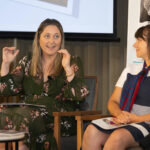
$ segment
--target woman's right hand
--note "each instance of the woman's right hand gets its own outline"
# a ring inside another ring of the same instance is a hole
[[[16,50],[16,47],[4,47],[2,50],[2,63],[9,65],[8,64],[10,65],[13,61],[14,61],[16,57],[19,52],[19,50]]]
[[[9,70],[11,62],[13,62],[19,52],[19,50],[16,50],[16,47],[4,47],[2,50],[2,62],[1,66],[0,75],[3,76],[7,75],[9,72]]]

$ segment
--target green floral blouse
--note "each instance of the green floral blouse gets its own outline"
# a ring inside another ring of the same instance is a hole
[[[57,76],[49,76],[48,81],[44,82],[42,76],[38,74],[34,77],[30,75],[30,60],[27,56],[21,59],[15,69],[10,73],[5,76],[0,77],[0,94],[3,96],[10,96],[21,95],[21,103],[23,102],[27,104],[34,104],[32,105],[20,105],[14,107],[8,106],[0,105],[0,129],[4,129],[8,130],[12,129],[24,131],[26,132],[26,138],[25,142],[31,150],[38,150],[44,149],[44,145],[45,141],[49,141],[50,145],[50,150],[54,150],[57,149],[56,142],[53,136],[53,121],[52,112],[57,111],[73,111],[77,109],[80,102],[82,102],[88,93],[87,87],[85,85],[83,77],[83,71],[81,62],[79,57],[72,57],[71,62],[71,67],[75,70],[75,75],[74,79],[69,83],[66,78],[65,71],[62,69],[61,73]],[[61,124],[64,130],[63,134],[69,135],[73,127],[72,118],[69,119],[63,118]],[[38,105],[39,107],[35,106]]]

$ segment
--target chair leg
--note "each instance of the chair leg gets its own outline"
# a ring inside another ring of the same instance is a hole
[[[58,150],[62,149],[61,148],[60,141],[60,116],[55,116],[54,119],[54,136],[56,140],[58,148]]]
[[[16,150],[18,150],[18,142],[17,140],[15,146]]]
[[[82,144],[83,134],[83,119],[82,121],[80,116],[76,116],[77,124],[77,150],[80,150]]]
[[[9,144],[8,142],[5,142],[5,150],[8,150]]]
[[[15,142],[12,142],[12,150],[15,150]]]

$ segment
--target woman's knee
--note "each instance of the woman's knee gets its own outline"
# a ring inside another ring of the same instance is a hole
[[[124,137],[121,131],[114,130],[116,131],[113,131],[107,140],[104,146],[104,150],[107,149],[105,150],[110,149],[111,150],[112,148],[115,149],[119,149],[120,148],[121,150],[123,145],[125,145],[121,142],[123,142],[122,137],[125,138],[127,137]]]
[[[116,142],[120,141],[125,142],[129,141],[130,142],[134,142],[134,139],[129,131],[125,129],[118,129],[114,131],[111,135],[112,139],[116,141]]]
[[[110,137],[110,138],[118,143],[118,141],[122,141],[122,138],[125,138],[124,131],[122,130],[115,130],[114,133],[113,131]]]
[[[109,134],[104,133],[99,130],[94,126],[93,125],[89,125],[86,130],[84,134],[83,141],[83,142],[87,143],[91,143],[99,146],[100,145],[104,145],[105,142],[109,136]]]
[[[113,147],[118,147],[125,148],[131,146],[133,146],[137,144],[132,136],[128,130],[124,129],[118,129],[113,132],[112,133],[108,139],[106,143],[106,147],[107,145],[111,146],[110,145]]]
[[[97,135],[99,131],[98,130],[95,126],[91,125],[88,125],[88,126],[85,131],[84,134],[84,138],[92,139],[93,138]]]

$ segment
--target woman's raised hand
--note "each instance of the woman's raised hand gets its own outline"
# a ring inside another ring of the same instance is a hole
[[[13,62],[19,52],[19,50],[16,50],[16,47],[4,47],[2,50],[2,59],[3,63],[7,64],[11,64],[11,62]]]
[[[71,56],[69,52],[65,49],[62,49],[57,52],[60,53],[63,55],[62,62],[62,66],[65,68],[63,69],[67,68],[70,68],[70,60]]]
[[[7,75],[9,72],[9,70],[11,62],[13,62],[19,52],[19,50],[16,50],[16,47],[4,47],[2,50],[2,62],[1,66],[0,75],[3,76]]]
[[[62,65],[66,73],[67,79],[69,82],[73,80],[71,79],[73,79],[75,74],[74,75],[74,71],[71,67],[70,64],[70,60],[71,56],[69,52],[65,49],[62,49],[57,52],[60,53],[63,55],[62,61]]]

